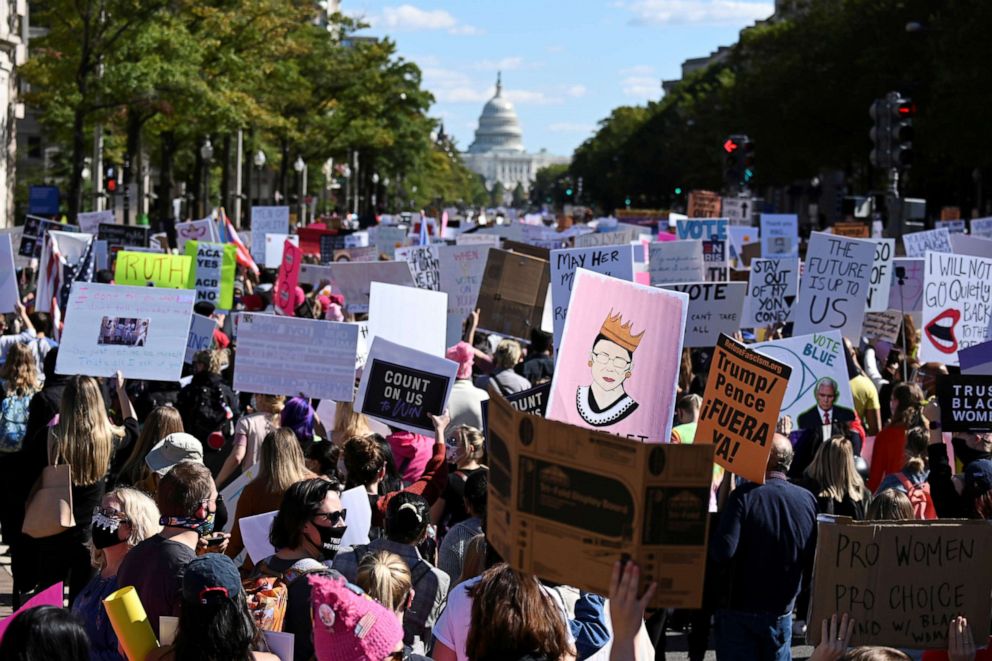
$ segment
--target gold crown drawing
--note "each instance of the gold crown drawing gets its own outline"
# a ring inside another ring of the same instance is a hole
[[[631,331],[632,326],[632,322],[622,323],[622,318],[620,312],[614,316],[611,309],[600,330],[601,335],[632,353],[636,350],[646,330],[637,335],[633,335]]]

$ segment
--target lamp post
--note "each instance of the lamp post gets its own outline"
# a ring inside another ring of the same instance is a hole
[[[266,154],[260,149],[253,155],[253,161],[256,171],[256,205],[261,205],[262,200],[261,181],[261,175],[262,169],[266,163]]]
[[[203,197],[204,203],[204,217],[210,213],[210,193],[209,189],[210,183],[210,165],[214,152],[212,144],[208,135],[201,147],[200,154],[204,162],[204,193]]]
[[[294,169],[299,176],[298,187],[298,199],[300,206],[299,226],[305,226],[305,214],[306,210],[305,193],[304,189],[306,185],[305,181],[306,177],[306,165],[301,156],[298,156],[293,165]]]
[[[371,199],[372,213],[375,214],[376,212],[377,198],[377,190],[380,179],[378,173],[373,173],[371,177],[372,183],[373,185],[371,195]]]

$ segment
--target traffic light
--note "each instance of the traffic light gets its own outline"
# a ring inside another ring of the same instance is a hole
[[[565,193],[567,197],[571,197],[573,192],[573,190],[571,187],[567,187],[569,188],[566,188]]]
[[[728,137],[722,145],[724,153],[724,177],[727,188],[738,189],[747,183],[753,175],[753,148],[747,135],[736,134]]]
[[[109,193],[114,193],[117,191],[118,183],[118,171],[116,166],[111,164],[105,165],[104,174],[104,184],[105,190]]]
[[[677,195],[677,196],[682,194],[682,189],[680,186],[676,186],[674,190],[675,195]]]
[[[912,160],[913,119],[916,113],[916,106],[914,102],[897,92],[890,92],[883,98],[875,100],[870,107],[869,114],[873,121],[873,126],[870,132],[873,148],[870,155],[871,165],[881,168],[905,169],[911,166]]]
[[[748,140],[743,144],[744,158],[744,166],[743,181],[748,185],[754,177],[755,172],[754,161],[754,145]]]

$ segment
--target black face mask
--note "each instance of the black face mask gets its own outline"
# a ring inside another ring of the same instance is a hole
[[[320,554],[326,558],[332,557],[337,551],[340,546],[340,543],[346,530],[347,526],[336,526],[332,527],[322,526],[314,524],[320,539]]]
[[[216,506],[213,529],[217,531],[223,531],[228,521],[229,516],[227,507],[222,497],[218,495],[216,502]]]
[[[123,522],[118,519],[104,516],[98,512],[94,517],[91,529],[92,542],[95,548],[102,550],[123,543],[127,540],[121,540],[118,534],[119,528]]]

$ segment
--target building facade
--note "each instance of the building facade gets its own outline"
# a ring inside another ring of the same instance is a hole
[[[0,228],[12,227],[14,223],[14,191],[16,176],[16,121],[24,116],[23,104],[19,102],[17,68],[25,62],[27,55],[28,6],[27,0],[0,0]]]

